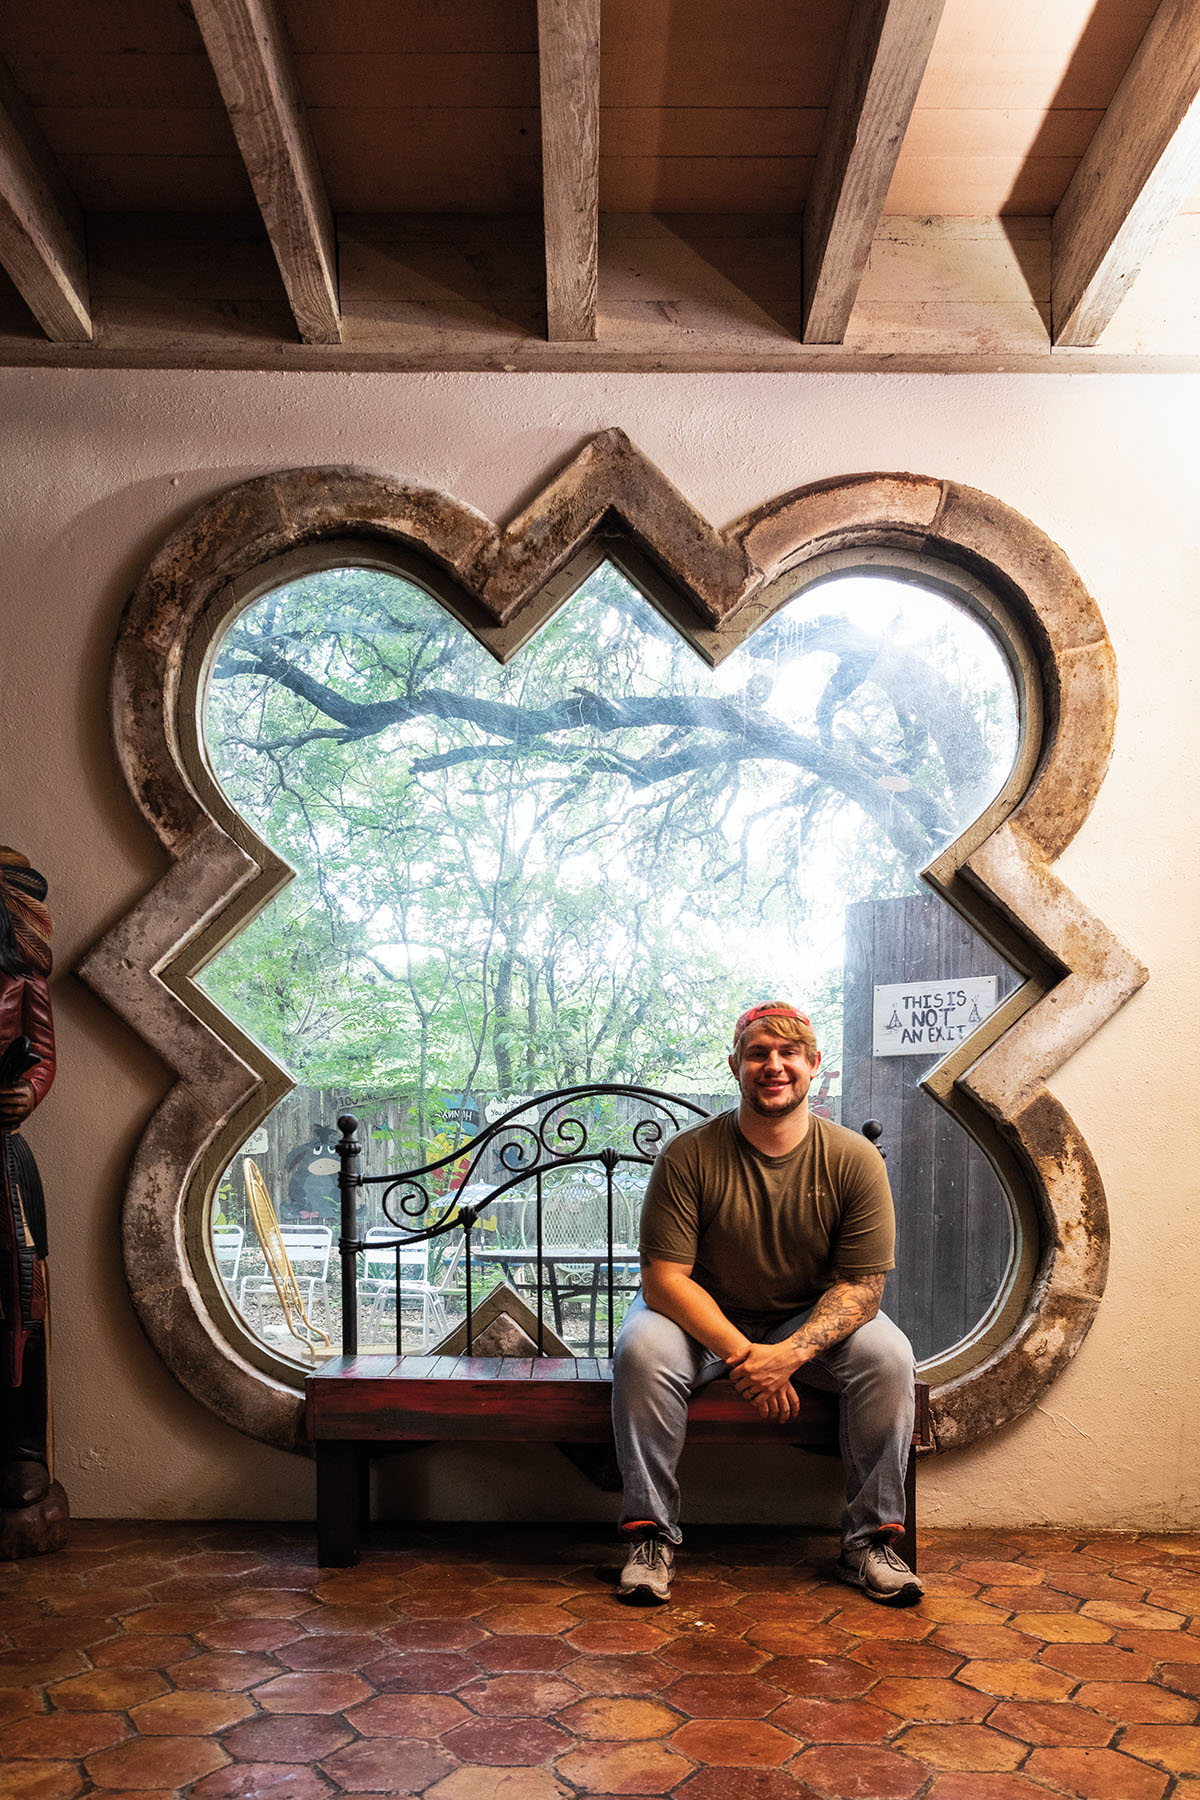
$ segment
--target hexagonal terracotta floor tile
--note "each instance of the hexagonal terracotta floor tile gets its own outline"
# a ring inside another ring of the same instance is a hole
[[[182,1662],[172,1662],[165,1671],[177,1689],[204,1689],[216,1691],[244,1691],[280,1672],[278,1664],[274,1659],[252,1653],[215,1652],[198,1654]]]
[[[1106,1747],[1115,1735],[1112,1720],[1084,1706],[1067,1702],[1050,1703],[1002,1701],[989,1716],[990,1725],[1015,1737],[1029,1745],[1044,1745]]]
[[[1165,1659],[1200,1663],[1200,1637],[1188,1631],[1165,1634],[1158,1631],[1139,1628],[1129,1629],[1118,1629],[1115,1639],[1117,1646],[1146,1654],[1154,1660]]]
[[[190,1790],[189,1800],[328,1800],[329,1786],[321,1777],[306,1766],[294,1764],[255,1763],[250,1765],[233,1764],[205,1778]]]
[[[365,1737],[439,1738],[444,1732],[469,1719],[471,1715],[459,1700],[447,1695],[425,1694],[377,1695],[345,1712],[345,1721]]]
[[[425,1800],[570,1800],[569,1790],[546,1770],[536,1768],[514,1769],[480,1766],[463,1766],[426,1790]]]
[[[0,1772],[0,1791],[6,1800],[73,1800],[85,1791],[85,1783],[75,1764],[62,1761],[41,1762],[10,1765]]]
[[[557,1635],[579,1624],[575,1615],[561,1607],[545,1604],[530,1604],[487,1608],[477,1615],[478,1623],[492,1633],[498,1635]]]
[[[617,1742],[663,1737],[681,1724],[681,1714],[659,1700],[628,1697],[594,1696],[571,1705],[558,1714],[560,1723],[576,1737]]]
[[[959,1565],[961,1574],[983,1587],[991,1585],[1040,1586],[1044,1579],[1043,1572],[1039,1569],[1024,1567],[1011,1561],[997,1561],[983,1559],[965,1561]]]
[[[764,1721],[743,1719],[706,1719],[689,1721],[671,1736],[670,1745],[697,1763],[746,1767],[777,1767],[789,1759],[798,1749],[796,1739],[790,1733]]]
[[[294,1622],[265,1619],[242,1619],[238,1620],[222,1620],[206,1625],[194,1634],[199,1642],[208,1649],[218,1651],[270,1652],[283,1646],[297,1638],[300,1634]]]
[[[1122,1601],[1104,1599],[1088,1599],[1081,1607],[1082,1615],[1119,1628],[1138,1628],[1155,1631],[1179,1631],[1186,1622],[1182,1613],[1144,1604],[1132,1598]]]
[[[314,1635],[341,1634],[368,1634],[384,1629],[395,1621],[395,1614],[383,1603],[341,1606],[331,1605],[322,1606],[304,1614],[302,1622],[304,1630]],[[287,1635],[293,1637],[298,1634],[294,1628]]]
[[[765,1675],[709,1675],[682,1675],[663,1691],[662,1698],[686,1717],[762,1718],[786,1699],[786,1690],[769,1682]]]
[[[953,1593],[926,1593],[920,1607],[921,1615],[927,1620],[933,1620],[940,1624],[1002,1625],[1008,1609],[1001,1609],[977,1598]]]
[[[321,1761],[321,1769],[345,1791],[409,1795],[419,1792],[452,1771],[455,1759],[438,1745],[424,1740],[360,1739]]]
[[[667,1793],[682,1781],[694,1765],[667,1746],[656,1741],[635,1743],[593,1743],[570,1752],[559,1759],[554,1768],[563,1778],[589,1796],[612,1795],[649,1796]]]
[[[151,1670],[133,1670],[108,1668],[56,1683],[49,1693],[53,1703],[60,1710],[100,1710],[123,1711],[134,1705],[165,1693],[168,1685],[161,1674]]]
[[[462,1762],[483,1765],[534,1766],[545,1762],[569,1748],[571,1739],[556,1726],[544,1720],[525,1717],[507,1717],[499,1719],[471,1719],[447,1732],[441,1741]]]
[[[394,1624],[379,1634],[379,1642],[401,1650],[461,1650],[480,1643],[487,1634],[475,1619],[421,1620],[407,1620]]]
[[[473,1674],[481,1669],[490,1672],[547,1672],[573,1663],[578,1653],[561,1637],[500,1637],[488,1639],[472,1648],[470,1655]]]
[[[165,1603],[153,1605],[123,1617],[123,1629],[128,1633],[177,1634],[195,1634],[200,1627],[216,1624],[222,1617],[218,1604],[213,1600],[184,1603]]]
[[[114,1635],[117,1622],[110,1616],[94,1616],[86,1614],[58,1615],[40,1618],[23,1626],[11,1616],[14,1610],[6,1600],[2,1608],[8,1635],[14,1648],[53,1651],[63,1649],[81,1649],[87,1651],[95,1662],[106,1643],[119,1643],[124,1640]]]
[[[958,1672],[957,1679],[960,1683],[999,1698],[1018,1698],[1032,1700],[1064,1700],[1076,1683],[1071,1677],[1061,1671],[1038,1663],[1003,1660],[982,1660],[964,1664]]]
[[[437,1653],[395,1652],[363,1667],[362,1677],[382,1692],[452,1692],[478,1673],[476,1662],[454,1652]]]
[[[908,1729],[894,1746],[905,1754],[917,1758],[935,1768],[982,1772],[1011,1771],[1019,1765],[1027,1753],[1027,1745],[981,1724],[919,1724]]]
[[[315,1672],[292,1672],[274,1677],[254,1688],[254,1699],[266,1712],[309,1713],[330,1713],[339,1712],[366,1698],[371,1692],[369,1685],[356,1675],[345,1672],[319,1671]]]
[[[660,1692],[677,1677],[678,1670],[656,1656],[635,1654],[627,1656],[576,1657],[562,1666],[561,1675],[578,1690],[585,1693],[626,1694],[634,1695]]]
[[[513,1606],[548,1605],[556,1607],[580,1596],[580,1584],[566,1581],[519,1579],[521,1578],[493,1581],[487,1588],[486,1597],[490,1606],[501,1608]]]
[[[1200,1775],[1200,1726],[1162,1723],[1130,1725],[1120,1740],[1120,1749],[1124,1754],[1161,1765],[1176,1775]]]
[[[1043,1800],[1048,1791],[1032,1783],[1022,1774],[987,1773],[954,1771],[938,1774],[928,1791],[925,1800]]]
[[[1154,1659],[1140,1652],[1106,1644],[1102,1645],[1049,1645],[1041,1654],[1038,1662],[1077,1678],[1125,1680],[1139,1682],[1150,1680],[1154,1670]]]
[[[1111,1641],[1115,1627],[1077,1612],[1031,1612],[1015,1613],[1010,1623],[1014,1629],[1042,1639],[1045,1643],[1101,1643]]]
[[[283,1714],[256,1718],[236,1726],[223,1737],[224,1746],[234,1758],[245,1761],[304,1763],[317,1761],[341,1748],[354,1735],[341,1719],[320,1715]]]
[[[787,1769],[750,1769],[725,1766],[704,1769],[689,1778],[673,1791],[673,1800],[821,1800],[814,1789],[797,1780]]]
[[[789,1772],[821,1793],[842,1800],[910,1800],[929,1778],[929,1768],[887,1749],[864,1746],[827,1745],[804,1750],[789,1766]]]
[[[964,1658],[927,1643],[864,1641],[849,1653],[850,1660],[862,1662],[881,1675],[921,1677],[949,1677],[955,1674]]]
[[[163,1736],[132,1739],[85,1759],[84,1768],[97,1786],[104,1788],[184,1788],[224,1765],[228,1759],[216,1742],[200,1737]]]
[[[1023,1771],[1033,1780],[1062,1789],[1085,1800],[1160,1800],[1171,1777],[1110,1749],[1062,1748],[1041,1748],[1033,1751]]]
[[[927,1642],[964,1658],[979,1660],[1003,1660],[1035,1657],[1043,1646],[1043,1639],[1014,1631],[1007,1625],[983,1625],[948,1622],[940,1624]]]
[[[751,1673],[768,1663],[769,1653],[738,1638],[695,1635],[675,1638],[661,1648],[660,1654],[663,1661],[682,1671],[700,1673]]]
[[[880,1681],[871,1692],[871,1703],[907,1720],[941,1722],[979,1722],[995,1703],[992,1697],[960,1682],[931,1678],[907,1678],[889,1677]]]
[[[33,1758],[54,1759],[69,1757],[80,1759],[132,1736],[131,1727],[119,1712],[70,1712],[38,1715],[15,1720],[0,1729],[0,1766],[16,1758]],[[3,1794],[3,1773],[0,1771],[0,1794]]]
[[[1032,1590],[1025,1588],[996,1586],[981,1590],[982,1597],[1003,1616],[1004,1613],[1022,1613],[1034,1607],[1038,1613],[1074,1613],[1080,1608],[1080,1598],[1060,1590],[1042,1587]]]
[[[197,1651],[189,1638],[174,1634],[123,1634],[98,1644],[91,1649],[90,1656],[97,1667],[119,1667],[161,1669],[170,1664],[192,1659]]]
[[[517,1716],[548,1717],[579,1699],[579,1689],[564,1677],[537,1673],[512,1673],[478,1679],[459,1691],[459,1700],[474,1713],[484,1716]]]
[[[929,1637],[936,1628],[938,1621],[925,1616],[921,1607],[892,1608],[855,1596],[839,1610],[833,1623],[835,1627],[856,1637],[876,1641],[888,1640],[905,1641],[916,1644]]]
[[[0,1689],[0,1725],[44,1710],[40,1691],[32,1689],[14,1689]]]
[[[787,1657],[774,1659],[762,1669],[760,1678],[794,1696],[844,1699],[860,1697],[879,1680],[878,1672],[861,1663],[846,1658]]]
[[[589,1620],[577,1625],[566,1634],[565,1641],[577,1652],[585,1654],[611,1654],[651,1652],[661,1649],[670,1639],[667,1631],[642,1619],[630,1610],[627,1616]]]
[[[1118,1724],[1162,1723],[1193,1724],[1197,1720],[1197,1699],[1143,1682],[1121,1681],[1098,1681],[1084,1684],[1074,1695],[1075,1703],[1096,1712]]]
[[[805,1743],[881,1743],[900,1729],[900,1721],[895,1715],[869,1701],[792,1698],[771,1714],[771,1722],[783,1728]]]
[[[254,1713],[253,1703],[244,1695],[236,1693],[190,1690],[165,1695],[130,1710],[130,1719],[141,1735],[187,1735],[216,1736]]]

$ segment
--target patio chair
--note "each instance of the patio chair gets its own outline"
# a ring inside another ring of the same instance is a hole
[[[211,1235],[212,1246],[217,1269],[226,1286],[233,1288],[237,1282],[240,1267],[245,1233],[241,1225],[213,1227]]]
[[[399,1293],[401,1309],[407,1304],[420,1305],[421,1314],[422,1348],[444,1336],[450,1324],[444,1301],[445,1286],[461,1254],[461,1243],[437,1284],[429,1280],[429,1242],[397,1246],[397,1233],[391,1225],[370,1227],[365,1235],[364,1263],[358,1289],[363,1302],[364,1324],[378,1325],[380,1315],[390,1303],[394,1308],[397,1298],[397,1257],[399,1261]]]
[[[281,1229],[267,1185],[254,1159],[246,1158],[243,1163],[247,1199],[264,1258],[266,1276],[243,1275],[238,1292],[238,1308],[245,1314],[248,1301],[261,1310],[262,1301],[273,1292],[278,1300],[287,1332],[311,1349],[322,1343],[327,1351],[331,1349],[330,1335],[309,1316],[318,1281],[326,1282],[333,1234],[329,1226]],[[293,1250],[305,1272],[298,1277],[292,1262]],[[307,1301],[301,1290],[301,1281],[307,1290]]]

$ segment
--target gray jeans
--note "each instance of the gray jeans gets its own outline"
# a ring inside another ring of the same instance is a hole
[[[639,1294],[630,1306],[616,1344],[613,1373],[613,1428],[624,1487],[621,1522],[653,1521],[667,1540],[680,1543],[680,1495],[675,1472],[685,1439],[689,1396],[698,1388],[729,1372],[725,1363],[668,1318],[650,1309]],[[914,1422],[914,1359],[908,1340],[891,1320],[880,1314],[798,1371],[795,1379],[841,1396],[841,1447],[847,1502],[841,1529],[845,1549],[863,1548],[881,1528],[903,1525],[905,1515],[903,1482]],[[808,1308],[778,1325],[763,1341],[779,1341],[793,1333],[808,1317]]]

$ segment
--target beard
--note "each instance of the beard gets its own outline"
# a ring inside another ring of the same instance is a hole
[[[753,1088],[744,1093],[744,1097],[751,1110],[764,1117],[776,1118],[785,1117],[802,1106],[806,1097],[806,1093],[798,1092],[794,1085],[784,1093],[770,1097],[759,1094],[757,1090]]]

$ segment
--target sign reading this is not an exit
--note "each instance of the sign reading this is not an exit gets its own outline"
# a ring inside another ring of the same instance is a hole
[[[995,1009],[997,980],[994,975],[878,985],[874,989],[873,1028],[873,1055],[878,1056],[946,1054],[964,1040]]]

